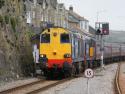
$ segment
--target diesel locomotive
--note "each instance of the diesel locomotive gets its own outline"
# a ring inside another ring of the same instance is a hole
[[[77,74],[81,71],[83,71],[84,67],[85,66],[83,62],[84,62],[84,57],[85,51],[84,47],[85,43],[85,39],[84,36],[78,33],[74,33],[66,29],[62,28],[47,28],[49,29],[45,29],[40,35],[40,61],[42,64],[42,70],[43,70],[45,75],[48,76],[52,75],[56,73],[61,73],[65,75],[65,76],[69,76]]]

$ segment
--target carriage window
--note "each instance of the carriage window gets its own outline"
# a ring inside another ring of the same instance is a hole
[[[61,43],[69,43],[70,42],[69,38],[69,34],[61,34]]]
[[[50,43],[50,34],[42,34],[41,37],[41,43]]]

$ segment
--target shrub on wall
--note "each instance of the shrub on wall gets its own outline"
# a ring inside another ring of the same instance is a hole
[[[3,18],[0,14],[0,23],[3,23]]]
[[[4,0],[0,0],[0,7],[1,9],[4,5],[5,1]]]
[[[0,22],[2,28],[4,23],[4,22],[3,18],[4,17],[0,15]]]
[[[7,25],[9,22],[9,16],[7,15],[5,15],[5,21]]]
[[[13,31],[16,32],[16,22],[14,17],[13,16],[10,20]]]

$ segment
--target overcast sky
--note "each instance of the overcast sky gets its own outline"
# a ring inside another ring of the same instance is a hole
[[[59,2],[64,3],[67,9],[68,9],[68,8],[71,4],[74,8],[74,11],[89,20],[91,26],[92,25],[94,28],[95,23],[97,20],[97,11],[99,15],[98,16],[98,21],[109,22],[110,24],[110,29],[117,30],[125,30],[125,0],[58,0]]]

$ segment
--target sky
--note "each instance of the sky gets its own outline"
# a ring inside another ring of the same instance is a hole
[[[66,9],[67,9],[72,5],[75,12],[81,15],[82,16],[84,16],[88,21],[89,19],[89,24],[93,26],[94,28],[95,26],[95,22],[97,21],[97,17],[99,22],[109,22],[110,28],[112,30],[125,30],[125,0],[58,0],[58,2],[66,4],[65,5]],[[98,17],[97,15],[98,13]]]

